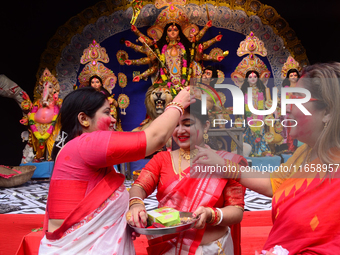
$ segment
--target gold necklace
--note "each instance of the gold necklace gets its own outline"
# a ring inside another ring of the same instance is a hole
[[[179,151],[178,167],[179,171],[179,177],[180,181],[184,176],[182,176],[182,171],[181,166],[182,158],[183,158],[189,162],[190,162],[190,160],[196,156],[198,152],[198,149],[195,149],[191,151],[185,151],[184,149],[180,148]]]
[[[177,45],[178,43],[179,42],[175,40],[171,40],[173,41],[170,41],[168,45],[171,47],[173,47]]]
[[[179,151],[180,156],[187,160],[188,161],[193,158],[197,155],[198,149],[197,149],[186,151],[184,149],[180,148]]]

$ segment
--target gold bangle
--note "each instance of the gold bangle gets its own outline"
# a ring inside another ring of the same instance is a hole
[[[235,207],[241,209],[244,213],[244,208],[242,206],[236,205],[232,205]]]
[[[129,203],[129,209],[132,205],[137,204],[141,204],[145,206],[144,202],[142,200],[138,199],[132,199]]]
[[[209,222],[206,223],[209,224],[210,224],[214,222],[215,218],[215,214],[214,210],[210,207],[208,207],[211,211],[211,218]]]
[[[240,172],[240,166],[236,163],[230,160],[226,159],[224,159],[225,163],[225,166],[230,169],[228,170],[230,171],[226,172],[227,178],[234,179],[232,180],[237,180]],[[235,167],[235,171],[232,171],[233,167]]]
[[[216,225],[221,222],[219,222],[221,217],[218,212],[216,208],[214,208],[215,217],[215,221],[213,223],[212,221],[212,226],[216,226]]]
[[[239,177],[240,173],[240,168],[239,164],[235,163],[234,162],[236,169],[234,179],[235,181],[239,181],[237,180],[241,177]]]

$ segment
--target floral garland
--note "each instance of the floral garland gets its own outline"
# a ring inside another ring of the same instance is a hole
[[[41,135],[36,126],[35,118],[35,114],[36,114],[38,110],[38,106],[37,105],[33,107],[31,112],[29,115],[29,124],[32,131],[34,135],[38,140],[40,144],[40,147],[44,145],[41,145],[49,138],[52,133],[54,129],[56,124],[56,120],[59,112],[59,108],[56,104],[54,107],[54,115],[52,119],[51,123],[48,129],[45,133],[44,135]]]
[[[170,75],[167,70],[166,65],[165,53],[167,50],[168,45],[166,44],[164,45],[162,49],[162,53],[161,54],[156,43],[155,44],[155,49],[160,61],[161,67],[160,72],[161,78],[164,82],[156,84],[153,84],[157,86],[162,85],[166,85],[168,86],[173,97],[176,96],[181,87],[179,84],[172,86],[173,84]],[[177,44],[181,49],[183,57],[182,63],[181,74],[181,83],[182,87],[187,87],[192,73],[192,61],[188,70],[188,61],[186,50],[184,46],[181,42],[177,42],[179,43]],[[193,61],[194,49],[191,49],[191,61],[192,59]]]
[[[252,120],[254,116],[249,109],[248,104],[248,93],[246,93],[245,96],[245,114],[247,122],[247,123]],[[257,122],[253,122],[252,126],[250,126],[250,128],[254,134],[258,137],[261,136],[261,126],[258,125],[261,123],[257,123],[261,121],[255,121]],[[257,94],[258,110],[263,110],[264,108],[264,96],[263,92],[259,91]],[[263,116],[261,114],[260,116],[256,116],[256,120],[257,119],[263,120]]]

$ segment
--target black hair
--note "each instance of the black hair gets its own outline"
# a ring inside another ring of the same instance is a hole
[[[103,94],[107,96],[105,97],[110,97],[111,95],[108,90],[103,87],[104,86],[101,86],[99,92],[103,93]]]
[[[292,73],[297,73],[298,77],[298,79],[300,78],[300,74],[298,70],[296,69],[291,69],[287,72],[286,77],[283,81],[282,83],[282,87],[290,86],[289,75]]]
[[[266,96],[265,91],[266,88],[262,81],[260,79],[259,73],[257,71],[251,70],[247,72],[245,78],[243,85],[241,86],[241,90],[245,95],[247,92],[247,90],[250,85],[249,86],[248,78],[251,73],[255,73],[256,74],[258,79],[257,78],[256,87],[260,90],[258,91],[263,92],[264,98],[264,100],[266,100]]]
[[[57,122],[61,125],[60,134],[63,132],[67,133],[67,137],[64,142],[64,144],[78,136],[82,134],[82,127],[78,119],[78,114],[82,112],[86,114],[88,117],[93,118],[98,110],[103,106],[107,98],[107,97],[104,93],[96,91],[93,87],[83,87],[69,93],[65,98],[62,104],[58,117]],[[54,160],[59,150],[55,145],[52,154],[52,159]]]
[[[195,100],[197,101],[193,103],[188,106],[184,111],[192,115],[196,118],[201,122],[202,126],[206,124],[206,121],[209,121],[209,116],[207,113],[206,115],[202,115],[202,101],[198,99]]]
[[[210,81],[210,86],[214,86],[217,81],[218,77],[218,73],[216,68],[210,65],[206,67],[205,67],[203,71],[203,74],[205,70],[209,70],[212,71],[212,77]]]

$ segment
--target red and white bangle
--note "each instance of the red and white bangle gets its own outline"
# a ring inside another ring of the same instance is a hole
[[[130,201],[134,199],[139,199],[139,200],[143,201],[143,199],[139,197],[132,197],[128,200]]]
[[[221,209],[220,208],[216,208],[220,213],[220,218],[216,225],[218,225],[222,222],[223,218],[223,213]]]
[[[175,108],[180,112],[180,116],[184,115],[183,114],[183,111],[179,106],[175,105],[168,105],[165,109],[165,111],[170,108]]]

